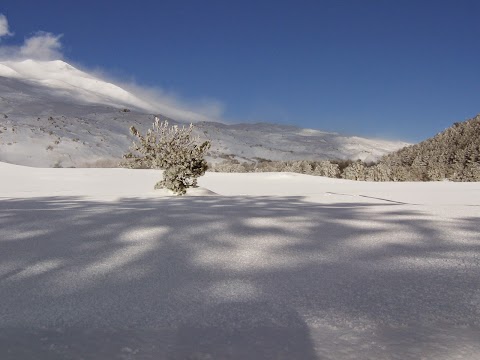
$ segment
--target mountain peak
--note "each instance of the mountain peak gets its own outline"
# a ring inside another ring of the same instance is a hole
[[[0,61],[0,76],[32,82],[36,85],[47,87],[49,91],[61,92],[65,95],[69,95],[71,102],[77,102],[99,104],[120,107],[132,107],[147,112],[155,112],[155,108],[149,103],[140,99],[135,95],[120,87],[88,73],[78,69],[62,60],[41,61],[41,60],[26,59],[21,61]]]

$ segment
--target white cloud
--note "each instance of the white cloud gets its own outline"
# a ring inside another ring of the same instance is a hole
[[[48,60],[59,59],[63,58],[61,52],[62,46],[60,41],[61,35],[55,35],[51,33],[45,32],[38,32],[33,36],[26,39],[23,45],[20,46],[19,51],[19,57],[26,58],[42,60]]]
[[[0,38],[13,35],[14,34],[10,32],[9,29],[8,21],[5,15],[1,14],[0,15]]]
[[[40,31],[25,39],[22,45],[13,45],[9,46],[5,45],[0,46],[0,60],[20,60],[24,59],[47,60],[62,59],[63,57],[61,52],[62,48],[62,45],[60,41],[62,35],[57,35],[47,32]],[[0,14],[0,38],[14,35],[9,28],[8,20],[5,15]]]
[[[25,39],[24,43],[20,45],[14,45],[10,46],[4,45],[0,46],[0,60],[13,60],[15,61],[28,59],[39,60],[56,60],[64,58],[61,51],[62,46],[60,39],[63,35],[55,35],[51,33],[43,32],[38,32],[30,37]]]

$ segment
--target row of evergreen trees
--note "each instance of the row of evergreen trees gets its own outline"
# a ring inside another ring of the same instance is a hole
[[[255,163],[240,163],[234,160],[229,160],[211,167],[211,171],[224,172],[294,172],[313,175],[333,177],[355,180],[376,181],[437,181],[441,180],[462,181],[480,181],[480,114],[474,118],[460,123],[456,123],[451,127],[433,137],[418,144],[406,147],[400,150],[385,156],[376,163],[365,163],[361,161],[278,161],[259,160]]]
[[[391,171],[393,176],[400,181],[423,181],[448,179],[455,181],[480,181],[480,114],[474,118],[463,122],[457,123],[439,134],[418,144],[407,147],[383,157],[380,162],[388,167]]]

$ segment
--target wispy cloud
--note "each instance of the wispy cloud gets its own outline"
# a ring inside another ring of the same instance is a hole
[[[0,15],[0,40],[2,37],[11,36],[14,34],[10,32],[9,29],[8,21],[5,15],[1,14]]]
[[[171,118],[190,122],[207,121],[215,121],[222,122],[224,107],[222,103],[216,100],[212,99],[189,100],[183,99],[177,94],[170,93],[158,87],[147,87],[131,82],[123,82],[120,80],[111,80],[128,91],[134,94],[151,105],[155,112]]]
[[[176,93],[169,92],[157,86],[144,86],[131,79],[126,80],[125,77],[114,76],[109,73],[109,71],[101,68],[91,69],[86,69],[78,64],[72,64],[77,68],[98,78],[118,86],[132,94],[140,100],[137,106],[147,110],[152,113],[159,114],[169,117],[176,120],[191,122],[208,121],[224,122],[223,116],[224,112],[224,106],[221,102],[214,99],[202,97],[195,99],[186,99]]]
[[[46,32],[37,32],[35,35],[25,40],[24,44],[19,47],[18,51],[19,57],[26,58],[44,60],[60,59],[64,57],[61,52],[62,46],[60,39],[63,35],[56,35]]]
[[[0,60],[20,60],[24,59],[47,60],[53,60],[63,58],[61,50],[62,49],[62,45],[60,41],[62,35],[57,35],[47,32],[39,31],[24,40],[23,44],[19,45],[0,45]],[[0,14],[0,39],[6,37],[12,36],[15,34],[10,31],[8,20],[4,14]]]
[[[22,44],[18,45],[0,45],[0,60],[22,60],[26,59],[41,60],[56,60],[63,59],[61,39],[62,35],[57,35],[47,32],[39,31],[31,36],[26,38]],[[8,29],[8,23],[6,17],[0,14],[0,38],[14,35]],[[4,26],[2,24],[4,20]]]

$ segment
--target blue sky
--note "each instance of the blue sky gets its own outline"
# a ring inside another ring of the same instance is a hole
[[[458,121],[465,120],[480,112],[480,0],[405,0],[255,1],[160,1],[89,1],[45,1],[1,0],[0,11],[7,17],[12,35],[3,39],[1,45],[16,45],[39,30],[62,36],[62,53],[66,60],[90,69],[100,68],[116,78],[134,81],[141,85],[158,87],[189,104],[221,103],[223,108],[222,118],[236,122],[268,121],[357,135],[419,141],[431,136]]]

